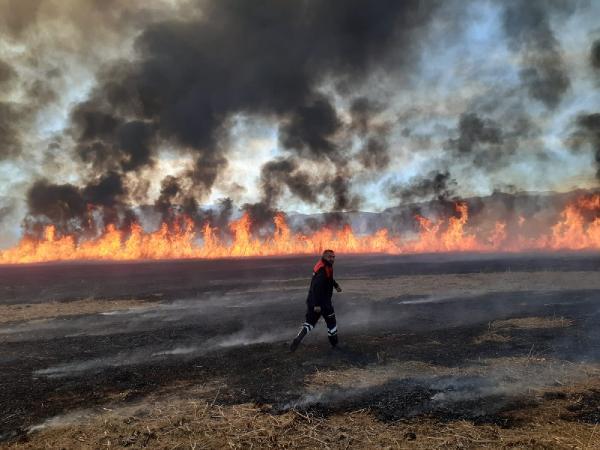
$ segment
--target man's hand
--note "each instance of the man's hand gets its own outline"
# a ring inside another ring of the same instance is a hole
[[[314,312],[318,314],[321,313],[321,307],[319,306],[315,306],[313,310],[314,310]]]
[[[337,292],[342,292],[342,289],[338,284],[335,288]]]

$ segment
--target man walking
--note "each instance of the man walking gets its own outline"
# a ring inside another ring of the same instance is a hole
[[[333,347],[337,346],[338,340],[335,312],[331,300],[334,287],[338,293],[342,291],[338,283],[333,279],[333,265],[335,261],[335,254],[333,250],[325,250],[321,258],[313,268],[313,274],[306,302],[307,304],[306,320],[298,334],[291,344],[290,349],[292,352],[296,350],[302,340],[314,327],[322,314],[328,328],[328,337],[330,342]]]

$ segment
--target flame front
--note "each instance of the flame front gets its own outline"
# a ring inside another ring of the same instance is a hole
[[[411,253],[476,251],[481,252],[539,250],[600,250],[600,194],[580,198],[565,207],[556,223],[532,238],[518,234],[508,236],[506,222],[495,222],[488,233],[469,226],[469,211],[466,203],[456,202],[456,215],[436,221],[419,215],[415,217],[419,232],[411,236],[391,236],[387,229],[381,229],[370,235],[358,235],[348,226],[338,230],[323,228],[311,234],[293,233],[283,215],[278,213],[274,218],[274,231],[271,236],[260,239],[252,235],[250,217],[246,214],[229,224],[232,240],[225,242],[220,240],[217,231],[208,224],[203,225],[201,236],[196,236],[193,221],[183,218],[170,225],[164,224],[155,232],[147,232],[136,222],[125,232],[109,224],[102,235],[95,239],[78,242],[74,236],[58,236],[53,225],[46,226],[42,239],[25,237],[14,247],[0,252],[0,263],[11,264],[67,260],[146,260],[192,258],[214,258],[304,254],[317,254],[327,247],[342,253]],[[527,224],[527,219],[521,216],[517,219],[519,228]]]

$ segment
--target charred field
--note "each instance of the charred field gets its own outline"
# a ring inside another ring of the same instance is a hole
[[[97,448],[103,446],[140,448],[307,447],[317,445],[333,448],[386,446],[423,448],[450,447],[523,447],[594,448],[600,440],[600,305],[600,256],[596,253],[538,253],[530,254],[466,254],[383,256],[340,255],[335,274],[344,291],[333,296],[341,342],[337,349],[330,349],[322,321],[294,354],[287,347],[304,320],[304,303],[313,257],[291,257],[204,261],[165,261],[142,263],[67,263],[1,267],[0,276],[0,446],[11,448]]]

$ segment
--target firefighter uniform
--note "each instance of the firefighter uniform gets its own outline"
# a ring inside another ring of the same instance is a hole
[[[332,346],[336,346],[338,342],[336,316],[331,300],[334,287],[339,290],[339,286],[333,277],[333,266],[322,259],[313,267],[313,274],[308,294],[306,301],[307,307],[305,322],[297,336],[292,343],[290,349],[294,352],[301,341],[308,332],[312,330],[322,315],[327,325],[329,340]]]

